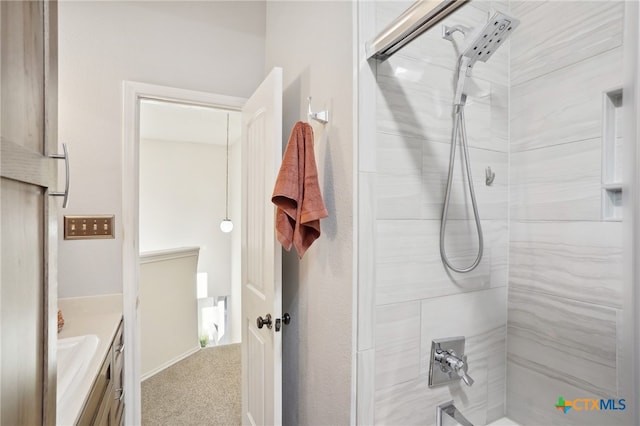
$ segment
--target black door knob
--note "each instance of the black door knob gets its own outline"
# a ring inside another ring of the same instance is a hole
[[[259,316],[256,321],[258,329],[262,329],[266,324],[267,328],[271,329],[272,327],[272,319],[271,314],[266,314],[265,318],[262,318],[262,316]]]
[[[282,317],[282,319],[278,318],[276,319],[275,326],[275,332],[279,332],[281,328],[281,323],[283,323],[287,325],[291,322],[291,318],[290,314],[286,313],[284,313]]]

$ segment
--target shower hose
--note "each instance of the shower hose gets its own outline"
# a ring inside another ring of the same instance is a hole
[[[469,272],[476,268],[482,259],[483,251],[483,234],[480,221],[474,189],[470,165],[464,115],[464,101],[461,104],[455,105],[453,130],[450,154],[449,168],[448,175],[445,198],[443,207],[440,231],[440,251],[441,257],[446,266],[452,270],[459,273],[464,273]],[[469,189],[478,237],[478,250],[476,260],[469,266],[459,268],[453,265],[447,256],[445,248],[445,234],[448,218],[448,213],[457,145],[458,139],[462,148],[463,161],[465,165]]]

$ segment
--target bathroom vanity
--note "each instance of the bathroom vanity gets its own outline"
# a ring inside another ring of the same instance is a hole
[[[124,403],[123,372],[124,350],[121,295],[59,299],[58,305],[64,316],[65,324],[58,336],[58,370],[57,425],[123,425]]]
[[[121,321],[116,334],[109,348],[85,404],[77,424],[80,425],[121,425],[124,406],[123,400],[124,394],[122,386],[122,365],[124,345],[122,334],[122,323]]]

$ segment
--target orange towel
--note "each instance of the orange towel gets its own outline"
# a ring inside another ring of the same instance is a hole
[[[276,219],[276,231],[278,239],[285,249],[289,250],[294,245],[300,258],[317,238],[321,235],[320,224],[320,219],[328,216],[322,197],[318,181],[313,144],[313,130],[309,124],[302,122],[297,122],[293,128],[284,155],[272,196],[272,202],[277,206]]]

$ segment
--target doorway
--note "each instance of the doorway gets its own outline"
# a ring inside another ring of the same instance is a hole
[[[137,279],[145,273],[140,263],[146,256],[155,257],[164,251],[184,253],[195,248],[196,256],[201,259],[212,258],[207,252],[216,252],[221,258],[220,249],[212,250],[215,243],[185,238],[186,232],[176,232],[177,227],[189,220],[187,211],[178,205],[172,216],[178,215],[178,222],[169,214],[162,216],[159,211],[162,207],[152,202],[171,201],[165,185],[164,198],[156,194],[150,204],[146,204],[144,190],[141,185],[154,179],[146,179],[143,167],[146,153],[165,158],[161,161],[152,161],[154,167],[161,166],[165,171],[157,180],[166,185],[175,185],[183,176],[178,176],[167,164],[167,159],[179,160],[177,154],[159,153],[158,145],[175,149],[177,141],[164,140],[144,129],[145,104],[155,110],[156,121],[165,122],[170,120],[162,114],[172,113],[211,114],[221,116],[226,128],[226,114],[230,116],[230,124],[239,122],[239,111],[245,99],[125,81],[125,102],[124,109],[125,131],[123,180],[128,183],[123,186],[123,224],[125,232],[123,287],[124,291],[125,343],[132,349],[126,353],[128,369],[125,386],[131,391],[124,397],[129,408],[126,423],[142,424],[141,408],[142,403],[141,379],[150,377],[148,373],[157,373],[198,352],[199,346],[197,284],[194,290],[192,321],[196,328],[192,332],[192,349],[181,348],[154,367],[159,371],[150,370],[143,360],[143,325],[145,321],[142,308],[145,304],[144,289]],[[234,295],[232,284],[227,286],[227,294],[214,294],[222,291],[217,283],[238,280],[233,273],[235,263],[237,271],[240,267],[240,241],[234,242],[233,231],[219,246],[227,248],[226,259],[230,263],[228,272],[219,280],[208,280],[209,274],[215,275],[215,271],[208,271],[207,262],[193,261],[193,275],[204,272],[208,275],[200,275],[200,296],[202,296],[200,322],[210,322],[213,309],[205,308],[221,306],[223,318],[226,309],[226,324],[224,333],[211,333],[204,327],[208,342],[205,346],[227,342],[239,342],[240,331],[233,331],[233,315],[240,315],[240,294]],[[230,143],[230,182],[235,180],[239,188],[240,181],[239,152],[240,144]],[[219,225],[224,216],[225,206],[219,211],[219,197],[213,197],[218,199],[217,206],[209,213],[211,229],[191,232],[192,235],[216,232],[222,234]],[[235,226],[240,224],[239,198],[234,198],[230,185],[229,214]],[[156,217],[155,222],[174,240],[163,239],[156,230],[149,230],[145,221],[146,217]],[[182,115],[177,120],[192,132],[198,126]],[[225,175],[225,170],[220,170],[219,161],[211,158],[211,173]],[[158,131],[168,139],[176,138],[167,127]],[[209,151],[226,151],[219,146],[211,145]],[[239,131],[230,132],[230,138],[239,139]],[[129,231],[135,238],[125,238]],[[220,328],[221,317],[215,321]],[[236,170],[237,177],[233,176],[232,168]],[[224,179],[220,188],[225,189]],[[182,188],[190,184],[181,183]],[[238,163],[238,167],[233,166],[234,161]],[[157,342],[170,339],[156,339]],[[234,201],[239,206],[234,209]],[[140,255],[145,250],[146,255]],[[204,190],[200,188],[200,195]],[[175,125],[173,131],[179,126]]]
[[[132,82],[124,82],[123,205],[123,303],[125,344],[130,348],[125,354],[125,403],[128,407],[125,418],[126,424],[141,424],[140,295],[139,279],[140,274],[139,203],[140,165],[140,103],[145,99],[211,107],[242,112],[242,189],[241,274],[242,348],[241,353],[242,423],[280,424],[282,417],[282,274],[281,247],[275,237],[275,209],[269,196],[282,160],[282,68],[272,69],[249,99],[237,98]]]
[[[175,329],[175,341],[186,334],[191,340],[185,350],[198,346],[204,347],[240,342],[239,292],[240,258],[241,254],[239,233],[240,225],[240,113],[212,107],[143,99],[140,105],[140,173],[139,234],[143,279],[147,268],[156,270],[179,254],[180,258],[195,256],[197,286],[189,285],[189,293],[196,293],[197,304],[197,340],[193,339],[193,329]],[[161,293],[158,288],[163,284],[156,279],[148,288],[143,288],[147,283],[142,279],[141,304],[144,314],[148,306],[170,304],[164,312],[157,312],[158,318],[142,318],[143,359],[142,378],[153,369],[144,365],[146,356],[144,348],[146,334],[161,335],[158,324],[177,321],[178,301],[187,299],[183,310],[191,310],[187,314],[189,322],[196,321],[193,311],[194,297],[185,297],[184,286],[166,281],[167,290]],[[228,216],[235,228],[228,232],[220,230],[221,221]],[[193,271],[188,271],[187,280],[193,280]],[[157,300],[171,296],[172,301]],[[174,350],[174,355],[179,356],[182,352]]]
[[[142,424],[160,424],[204,421],[209,424],[240,423],[240,338],[240,209],[240,113],[224,109],[143,98],[140,102],[139,173],[140,178],[139,199],[141,354]],[[174,397],[180,387],[182,398]],[[188,391],[195,385],[199,392]]]

